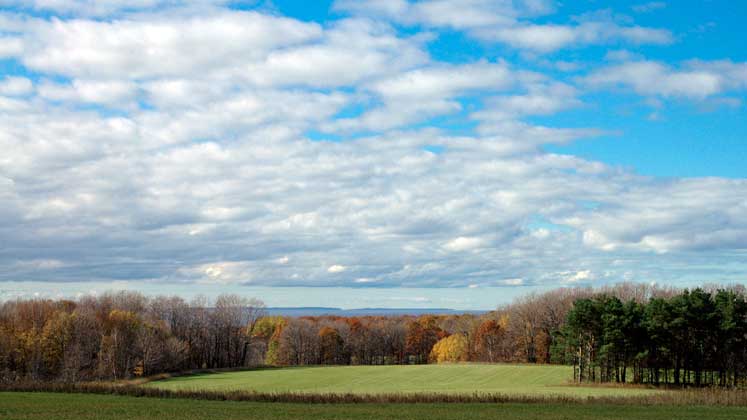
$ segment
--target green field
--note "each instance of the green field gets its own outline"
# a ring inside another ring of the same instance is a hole
[[[572,368],[567,366],[527,365],[454,364],[450,365],[296,367],[277,369],[267,369],[183,376],[150,383],[146,385],[171,390],[199,390],[222,391],[251,390],[261,392],[357,393],[368,394],[399,393],[491,393],[533,395],[608,396],[617,395],[628,396],[659,392],[654,390],[633,388],[580,387],[566,385],[572,377]]]
[[[36,393],[0,393],[0,420],[44,420],[55,419],[66,420],[89,419],[113,420],[136,419],[211,419],[215,420],[238,419],[264,420],[303,419],[391,419],[430,420],[453,419],[550,420],[628,420],[711,419],[722,420],[747,419],[747,408],[719,407],[656,406],[652,407],[587,405],[521,404],[316,404],[262,403],[140,398],[104,395]]]

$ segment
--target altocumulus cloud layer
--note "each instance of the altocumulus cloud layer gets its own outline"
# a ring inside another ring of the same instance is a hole
[[[747,64],[730,60],[663,63],[635,56],[619,49],[675,43],[677,37],[667,29],[642,26],[595,12],[559,24],[536,23],[555,9],[550,1],[339,1],[332,6],[337,19],[317,23],[288,18],[270,9],[236,10],[218,2],[124,1],[6,2],[0,17],[0,58],[18,71],[0,78],[0,281],[94,281],[123,280],[170,284],[168,292],[179,291],[179,283],[318,286],[463,287],[577,284],[628,280],[673,282],[689,278],[718,281],[744,280],[747,239],[747,181],[742,179],[645,177],[627,169],[546,151],[545,146],[606,133],[605,127],[542,126],[531,119],[589,106],[586,92],[632,92],[651,102],[739,100],[747,88]],[[542,55],[568,48],[607,46],[614,50],[607,61],[565,77],[508,59],[445,62],[434,59],[427,46],[442,31],[457,31],[469,40],[508,49],[541,63]]]

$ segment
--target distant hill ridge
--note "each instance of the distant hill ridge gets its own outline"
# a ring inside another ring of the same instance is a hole
[[[269,315],[278,316],[322,316],[326,315],[341,316],[370,316],[393,315],[416,315],[433,314],[437,315],[450,314],[481,314],[487,312],[486,310],[459,310],[447,308],[369,308],[347,309],[328,307],[269,307],[265,309]]]

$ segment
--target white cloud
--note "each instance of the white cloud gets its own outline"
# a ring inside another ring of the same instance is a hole
[[[648,28],[637,26],[623,26],[610,22],[585,22],[578,25],[526,24],[510,27],[482,28],[474,32],[477,37],[485,40],[498,41],[504,42],[516,48],[527,49],[545,53],[568,47],[575,47],[592,44],[605,44],[618,41],[636,44],[669,44],[674,40],[668,30]]]
[[[394,73],[427,62],[427,55],[421,49],[420,40],[398,38],[394,30],[387,25],[363,19],[349,19],[336,22],[332,27],[325,31],[321,42],[309,45],[304,45],[272,51],[264,59],[248,65],[244,72],[248,80],[259,85],[308,85],[318,87],[347,86],[377,76]]]
[[[335,3],[334,8],[339,10],[385,18],[409,24],[416,24],[420,23],[433,27],[440,27],[445,26],[457,29],[472,28],[470,27],[512,23],[517,16],[518,10],[508,1],[480,0],[460,0],[456,1],[434,0],[411,2],[402,0],[366,1],[342,0]]]
[[[600,87],[617,86],[630,87],[637,93],[643,95],[655,95],[667,97],[680,97],[696,99],[701,99],[724,92],[727,88],[738,89],[744,89],[747,85],[747,64],[727,62],[702,62],[698,61],[690,62],[677,69],[661,63],[652,61],[634,61],[610,66],[596,71],[585,78],[584,82],[593,87]]]
[[[0,95],[17,96],[29,94],[33,91],[33,84],[28,78],[15,76],[6,76],[5,78],[0,80]]]
[[[370,89],[386,98],[410,98],[415,100],[450,97],[465,91],[476,89],[500,90],[509,86],[517,79],[505,63],[497,63],[480,62],[476,63],[454,66],[440,66],[414,70],[376,83]]]
[[[502,285],[511,286],[520,286],[524,284],[524,280],[520,278],[515,278],[511,279],[507,279],[501,280],[498,283]]]
[[[193,0],[189,1],[179,0],[3,0],[2,4],[12,5],[17,7],[40,11],[49,11],[66,15],[105,16],[130,11],[140,11],[172,6],[181,6],[190,5],[192,7],[226,3],[228,0]]]
[[[331,132],[342,132],[391,129],[437,116],[459,111],[462,107],[454,98],[475,91],[493,92],[506,89],[519,81],[520,77],[531,77],[518,75],[511,71],[505,63],[479,62],[461,65],[443,65],[426,67],[404,72],[392,77],[382,79],[367,86],[367,90],[379,97],[383,103],[382,107],[375,108],[356,117],[340,119],[324,125],[325,130]]]
[[[584,21],[578,25],[562,24],[532,24],[527,19],[540,15],[551,13],[553,9],[553,2],[541,0],[537,1],[454,0],[429,0],[410,2],[402,0],[374,1],[360,1],[338,0],[335,4],[335,9],[361,15],[382,18],[409,25],[423,25],[429,27],[441,28],[445,27],[465,31],[470,35],[484,41],[505,43],[515,48],[545,53],[568,47],[576,47],[584,45],[623,42],[635,44],[670,44],[674,38],[668,30],[630,25],[621,25],[607,18]]]
[[[153,147],[184,142],[197,138],[205,140],[222,141],[238,132],[254,129],[259,130],[270,125],[274,128],[267,133],[268,136],[286,136],[325,120],[333,115],[349,101],[344,94],[334,92],[329,94],[290,90],[260,90],[248,89],[240,92],[228,92],[209,101],[177,103],[180,93],[170,92],[166,93],[150,91],[154,102],[166,106],[166,111],[143,111],[135,115],[134,119],[144,140],[142,146]]]
[[[583,270],[573,273],[567,273],[564,281],[567,283],[574,283],[585,282],[590,281],[594,279],[593,273],[589,270]]]
[[[624,193],[616,206],[603,212],[591,211],[581,217],[567,219],[565,223],[580,228],[583,232],[583,241],[589,246],[608,252],[620,250],[643,250],[661,253],[668,253],[686,250],[701,250],[721,247],[742,249],[747,245],[746,229],[738,219],[743,211],[747,210],[747,201],[740,198],[724,195],[724,191],[731,191],[739,197],[747,188],[745,180],[729,180],[714,178],[688,179],[665,182],[642,182]],[[709,213],[714,218],[705,217]]]
[[[747,89],[747,62],[734,62],[730,60],[704,61],[702,60],[691,60],[684,63],[684,67],[692,71],[703,71],[718,75],[724,89],[743,90]]]
[[[638,60],[642,58],[642,55],[635,53],[628,50],[609,50],[605,55],[605,59],[609,61],[613,61],[624,62]]]
[[[572,27],[560,25],[526,25],[528,26],[484,29],[478,32],[480,39],[499,40],[519,48],[526,48],[545,52],[555,50],[572,43],[577,40],[577,35]]]
[[[480,247],[485,244],[485,240],[481,238],[471,237],[459,237],[451,240],[447,242],[444,246],[447,250],[459,252],[459,251],[463,251],[472,250]]]
[[[21,39],[16,37],[0,36],[0,58],[6,58],[15,57],[21,55],[23,51],[23,43]]]
[[[52,270],[62,268],[66,266],[66,265],[63,261],[55,259],[33,259],[31,260],[25,260],[16,262],[15,267],[27,270],[27,269],[38,270]]]
[[[327,272],[333,274],[340,273],[346,270],[346,267],[342,265],[336,264],[335,264],[328,267]]]
[[[483,121],[490,121],[515,120],[525,116],[542,115],[551,115],[581,105],[581,101],[577,98],[578,92],[571,86],[560,83],[531,85],[527,93],[516,95],[496,96],[487,101],[485,109],[472,114],[472,118]]]
[[[396,296],[398,297],[393,297],[389,298],[389,300],[396,301],[403,301],[417,303],[429,303],[432,301],[430,298],[419,296],[412,297],[406,296]]]
[[[652,1],[646,3],[638,4],[631,6],[632,10],[638,13],[649,13],[658,10],[663,9],[667,7],[666,3],[662,1]]]
[[[209,284],[249,283],[252,279],[250,264],[244,261],[224,261],[219,262],[209,263],[187,268],[181,268],[180,273],[200,283]]]
[[[272,49],[298,44],[318,38],[323,33],[320,25],[252,12],[232,11],[182,17],[159,16],[148,19],[115,20],[110,22],[77,19],[47,21],[33,20],[24,37],[23,62],[31,69],[82,78],[125,78],[134,79],[195,74],[241,67],[248,61],[261,59]]]
[[[130,103],[136,99],[137,87],[135,83],[127,81],[111,80],[84,80],[74,79],[71,84],[61,84],[49,82],[42,83],[38,88],[39,95],[44,98],[55,101],[91,103],[111,105],[122,105]]]

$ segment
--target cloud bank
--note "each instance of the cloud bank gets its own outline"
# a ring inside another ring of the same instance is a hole
[[[134,281],[166,284],[243,284],[267,286],[462,287],[580,284],[598,281],[675,281],[687,276],[684,261],[700,268],[694,274],[725,281],[737,279],[747,245],[747,180],[712,178],[654,178],[594,161],[548,152],[544,145],[565,143],[605,132],[604,127],[545,126],[530,119],[587,106],[585,90],[630,91],[643,97],[700,101],[722,95],[741,95],[747,87],[746,63],[692,60],[675,65],[633,58],[605,65],[567,80],[515,62],[479,59],[457,63],[437,61],[428,51],[429,31],[448,27],[485,42],[498,42],[526,52],[543,53],[595,44],[668,44],[674,40],[667,30],[585,18],[565,24],[534,24],[531,19],[553,12],[554,5],[543,1],[394,2],[336,2],[341,19],[323,23],[306,22],[264,11],[241,11],[208,1],[192,7],[163,1],[105,2],[90,10],[88,2],[41,2],[0,15],[0,55],[23,69],[22,73],[0,79],[0,273],[1,281]],[[401,25],[423,27],[423,33],[397,29]],[[449,123],[468,126],[462,133],[447,129]],[[46,17],[37,11],[53,11],[58,16]]]

